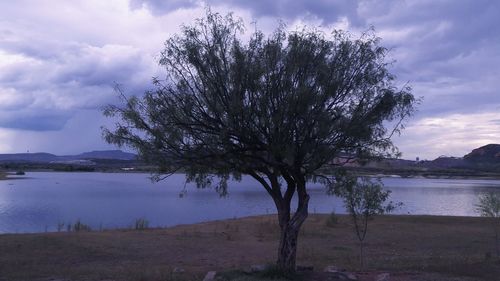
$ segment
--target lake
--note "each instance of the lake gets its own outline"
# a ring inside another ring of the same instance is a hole
[[[140,218],[148,219],[150,227],[195,223],[204,221],[276,213],[273,201],[256,181],[249,177],[244,177],[241,182],[230,182],[229,187],[229,196],[221,199],[213,189],[197,189],[192,185],[186,185],[186,193],[181,199],[179,195],[184,190],[184,175],[176,174],[159,183],[151,182],[148,174],[130,173],[85,173],[29,172],[21,179],[12,179],[0,181],[0,233],[12,233],[57,231],[59,225],[73,223],[79,220],[95,229],[130,227]],[[382,178],[386,189],[392,190],[391,200],[405,204],[394,212],[398,214],[413,214],[477,216],[475,209],[478,194],[491,191],[500,192],[500,180],[480,180],[404,178]],[[346,213],[340,199],[326,195],[324,187],[318,184],[310,184],[310,213]]]

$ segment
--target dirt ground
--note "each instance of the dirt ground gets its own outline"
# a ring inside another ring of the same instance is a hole
[[[113,230],[97,232],[46,233],[36,234],[12,234],[0,235],[0,280],[131,280],[201,280],[207,271],[224,271],[248,268],[252,265],[273,263],[276,257],[279,231],[275,215],[263,216],[179,226],[164,229],[130,230]],[[310,215],[299,237],[298,265],[313,265],[316,273],[309,275],[308,280],[329,280],[320,273],[327,265],[334,265],[356,273],[360,281],[375,280],[379,274],[389,272],[391,281],[424,280],[469,281],[476,280],[500,281],[500,263],[494,252],[494,233],[490,221],[484,218],[421,216],[380,216],[370,223],[365,245],[364,268],[360,267],[357,240],[348,216],[337,216],[337,224],[328,224],[328,215]]]

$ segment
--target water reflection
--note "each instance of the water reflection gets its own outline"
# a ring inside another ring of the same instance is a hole
[[[131,226],[137,218],[147,218],[152,226],[165,226],[270,213],[275,213],[275,206],[271,199],[259,184],[251,178],[245,176],[240,183],[233,182],[229,184],[230,192],[228,198],[220,198],[217,193],[210,189],[200,190],[191,185],[187,185],[187,194],[182,198],[178,197],[184,186],[184,175],[175,175],[160,183],[152,183],[147,174],[73,173],[49,173],[39,172],[28,174],[26,179],[0,181],[0,232],[40,232],[57,230],[58,224],[74,223],[78,219],[94,228],[111,228]],[[500,180],[451,180],[384,178],[385,188],[393,191],[391,200],[405,204],[395,213],[406,214],[458,215],[471,216],[477,215],[474,208],[478,193],[490,191],[500,192]],[[343,205],[340,199],[325,194],[325,190],[320,184],[311,184],[309,188],[311,196],[310,212],[325,213],[335,212],[344,213]]]

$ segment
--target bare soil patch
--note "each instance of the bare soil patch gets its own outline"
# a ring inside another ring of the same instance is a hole
[[[163,229],[149,229],[141,231],[127,230],[114,230],[98,232],[24,234],[12,234],[0,235],[0,280],[172,280],[202,280],[206,272],[211,270],[222,271],[243,269],[256,264],[274,263],[276,255],[279,229],[275,215],[271,215],[172,227]],[[382,216],[372,221],[366,240],[365,253],[365,268],[360,268],[358,258],[358,244],[348,217],[338,215],[338,224],[327,224],[328,215],[311,215],[306,222],[299,238],[298,265],[313,265],[316,272],[303,275],[304,280],[330,280],[321,272],[327,265],[335,265],[357,274],[360,281],[374,280],[378,274],[388,272],[393,280],[445,280],[449,281],[500,280],[500,264],[494,256],[494,234],[487,219],[464,217],[413,216]]]

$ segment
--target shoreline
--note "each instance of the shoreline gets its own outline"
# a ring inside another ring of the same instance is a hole
[[[87,232],[24,234],[0,234],[0,271],[7,280],[45,280],[51,278],[75,281],[88,280],[201,280],[206,272],[211,270],[222,271],[247,268],[252,265],[274,263],[280,233],[275,215],[267,215],[215,221],[155,229],[134,230],[128,229]],[[365,267],[361,269],[358,262],[358,243],[348,215],[337,215],[335,224],[328,224],[329,215],[312,214],[306,221],[299,235],[297,261],[299,265],[310,265],[320,271],[328,265],[335,265],[353,272],[368,271],[383,271],[398,274],[411,271],[420,276],[418,280],[495,280],[500,272],[500,262],[492,262],[492,258],[487,258],[494,244],[493,235],[488,219],[479,217],[415,216],[401,215],[381,216],[370,222],[366,241]],[[176,270],[182,269],[185,279],[167,279]],[[429,273],[433,278],[426,279]]]
[[[275,218],[278,213],[266,213],[268,214],[253,215],[241,217],[222,219],[218,219],[192,223],[183,223],[166,226],[149,226],[144,229],[151,230],[166,230],[181,227],[188,227],[216,223],[227,223],[233,221],[259,219],[265,217],[270,217]],[[444,215],[420,214],[385,214],[381,217],[401,219],[411,219],[446,220],[446,219],[455,220],[467,220],[472,219],[487,220],[488,218],[480,216],[466,216]],[[64,227],[59,230],[55,230],[31,232],[0,232],[0,237],[6,235],[32,235],[55,234],[73,233],[76,231],[67,231],[67,227]],[[81,232],[88,233],[117,232],[137,231],[136,230],[133,225],[127,227],[105,228],[97,229],[99,228],[92,228]],[[309,216],[330,216],[332,213],[309,213]],[[349,214],[343,213],[335,213],[334,215],[338,217],[349,217]],[[85,223],[83,220],[81,223]]]
[[[391,173],[390,172],[384,173],[367,173],[358,171],[355,175],[377,178],[390,178],[413,179],[441,179],[464,180],[500,180],[500,174],[488,174],[480,173],[472,175],[454,174],[431,173],[419,174]],[[118,173],[131,174],[152,174],[152,171],[134,170],[96,170],[92,171],[80,170],[64,171],[66,170],[41,169],[28,169],[23,171],[26,173],[37,173],[41,172],[48,173],[93,173],[114,174]],[[20,179],[23,175],[19,175],[19,178],[11,178],[8,176],[12,175],[16,176],[14,171],[2,171],[0,174],[0,180]],[[179,175],[184,173],[175,173]]]

